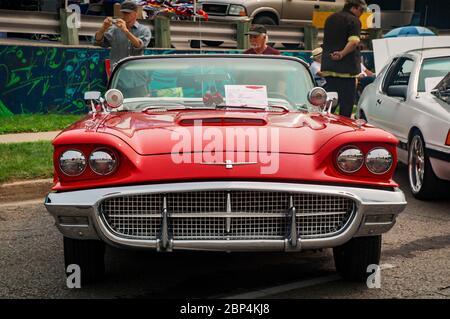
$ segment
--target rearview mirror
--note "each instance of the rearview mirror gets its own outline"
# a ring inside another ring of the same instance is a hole
[[[392,85],[388,87],[387,91],[387,95],[391,97],[399,97],[404,99],[405,101],[407,98],[407,94],[408,86],[406,85]]]

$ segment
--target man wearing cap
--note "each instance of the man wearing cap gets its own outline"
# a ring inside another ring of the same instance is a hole
[[[133,1],[126,1],[121,4],[121,11],[123,15],[123,19],[114,20],[110,17],[107,17],[104,21],[102,27],[95,33],[95,45],[106,47],[111,47],[110,57],[111,61],[111,70],[113,69],[119,60],[129,56],[133,56],[142,55],[149,43],[151,38],[151,32],[149,28],[137,22],[137,17],[138,5]]]
[[[253,24],[250,28],[249,32],[245,34],[250,36],[250,44],[251,48],[247,49],[243,54],[254,54],[275,55],[280,55],[279,51],[267,45],[268,40],[267,31],[265,27],[262,25]]]
[[[312,53],[311,57],[313,60],[312,64],[310,66],[310,70],[316,82],[320,87],[324,87],[326,83],[326,81],[321,71],[321,62],[323,49],[320,46],[312,51]]]
[[[343,10],[332,15],[326,20],[325,24],[324,33],[323,52],[321,64],[321,71],[326,80],[328,90],[337,92],[339,96],[340,115],[350,117],[352,113],[356,92],[356,79],[361,72],[361,56],[359,48],[361,25],[359,18],[364,12],[367,6],[365,0],[346,0]]]

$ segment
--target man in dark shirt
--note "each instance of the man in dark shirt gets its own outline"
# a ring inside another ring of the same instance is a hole
[[[359,18],[367,8],[365,0],[346,0],[343,10],[332,15],[325,21],[322,62],[321,69],[327,83],[326,89],[329,91],[334,91],[338,93],[339,97],[340,115],[351,117],[356,93],[356,79],[361,72],[361,55],[358,47],[360,42],[361,24]]]
[[[275,55],[280,55],[279,51],[267,45],[268,37],[266,28],[262,25],[258,25],[256,24],[251,26],[249,32],[245,34],[250,36],[250,42],[251,48],[247,49],[243,54],[254,54]]]

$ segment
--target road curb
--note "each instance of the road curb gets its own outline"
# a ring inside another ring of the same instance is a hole
[[[38,180],[23,181],[10,183],[0,185],[0,203],[17,202],[29,200],[34,199],[38,199],[42,198],[43,202],[45,197],[50,190],[53,184],[53,179],[42,179]]]

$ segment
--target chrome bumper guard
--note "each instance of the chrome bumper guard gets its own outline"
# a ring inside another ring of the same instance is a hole
[[[342,245],[353,237],[378,235],[387,232],[395,225],[396,216],[406,208],[406,201],[403,192],[397,188],[392,191],[362,188],[305,184],[226,181],[222,182],[178,183],[117,187],[65,192],[60,193],[54,192],[48,194],[45,201],[46,208],[54,217],[58,228],[64,236],[76,239],[95,239],[102,240],[111,245],[116,246],[135,248],[146,248],[164,251],[181,250],[240,251],[297,251],[307,249],[329,248]],[[147,240],[126,238],[113,233],[102,218],[99,209],[100,202],[113,197],[157,193],[163,193],[205,191],[210,190],[227,190],[282,191],[284,192],[340,196],[352,199],[356,205],[354,215],[348,225],[338,233],[332,236],[323,238],[301,238],[297,232],[296,208],[292,205],[286,215],[289,219],[290,233],[286,238],[274,240],[259,239],[239,240],[174,240],[170,235],[168,227],[170,217],[165,204],[161,212],[161,230],[157,240]]]

